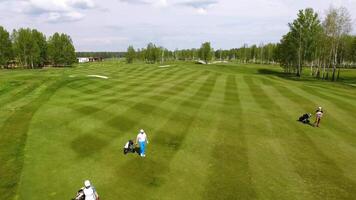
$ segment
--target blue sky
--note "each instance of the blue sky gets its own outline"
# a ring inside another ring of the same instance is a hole
[[[258,44],[279,41],[282,35],[288,31],[287,24],[295,18],[298,10],[308,7],[313,7],[323,18],[330,5],[347,7],[355,23],[356,13],[356,0],[247,0],[0,0],[0,24],[10,31],[22,27],[36,28],[48,35],[58,31],[70,34],[77,51],[124,51],[129,44],[137,48],[144,47],[149,41],[170,49],[199,47],[202,42],[210,41],[215,49],[221,48],[225,49],[239,47],[245,43],[250,44]],[[353,34],[356,28],[354,24]]]

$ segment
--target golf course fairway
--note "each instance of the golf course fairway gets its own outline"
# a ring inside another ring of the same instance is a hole
[[[84,180],[89,179],[95,187],[101,200],[168,199],[204,200],[231,199],[247,200],[251,199],[268,200],[356,200],[356,86],[356,70],[343,71],[340,76],[345,79],[335,83],[313,79],[296,79],[283,74],[280,67],[272,65],[219,64],[203,65],[181,62],[155,65],[142,63],[128,64],[114,60],[97,63],[81,64],[71,68],[55,68],[39,70],[0,70],[0,197],[4,200],[68,200],[74,197],[78,189],[82,187]],[[134,139],[141,128],[146,131],[149,141],[145,159],[135,154],[123,154],[123,147],[129,139]],[[323,107],[324,115],[319,128],[297,122],[298,116],[311,112],[314,116],[317,106]]]

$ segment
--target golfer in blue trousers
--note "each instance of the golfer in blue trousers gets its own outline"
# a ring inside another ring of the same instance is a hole
[[[149,143],[147,137],[147,136],[143,129],[142,128],[137,136],[136,143],[136,144],[138,143],[140,147],[140,155],[141,157],[145,157],[145,147],[147,142],[147,144]]]

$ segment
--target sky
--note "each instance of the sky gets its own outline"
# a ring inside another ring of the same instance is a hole
[[[197,48],[204,42],[209,41],[215,49],[227,49],[240,47],[244,44],[259,44],[279,41],[288,30],[288,23],[293,21],[296,17],[298,10],[310,7],[319,13],[320,17],[324,17],[327,9],[331,6],[337,7],[342,6],[348,9],[353,20],[353,33],[356,33],[356,0],[0,0],[0,26],[4,27],[9,31],[23,27],[36,28],[48,36],[56,32],[66,33],[71,36],[77,51],[125,51],[129,45],[139,48],[145,47],[149,42],[171,49]]]

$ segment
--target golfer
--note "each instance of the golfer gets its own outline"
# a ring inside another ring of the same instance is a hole
[[[147,136],[143,129],[141,129],[137,136],[136,140],[136,144],[139,144],[140,148],[140,155],[141,157],[145,157],[145,147],[147,142],[147,144],[149,143],[147,137]]]
[[[314,126],[319,127],[320,122],[322,117],[323,117],[323,114],[322,107],[318,107],[318,109],[316,111],[316,119],[314,123]]]
[[[85,200],[99,200],[99,196],[95,189],[91,184],[89,180],[86,180],[84,183],[85,186],[83,190],[85,196]]]

